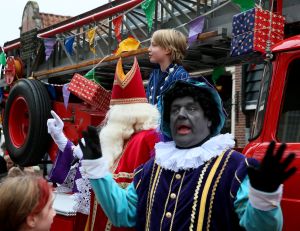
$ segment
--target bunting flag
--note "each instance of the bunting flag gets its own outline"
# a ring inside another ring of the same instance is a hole
[[[64,84],[62,88],[63,97],[64,103],[65,108],[67,109],[69,100],[70,92],[68,89],[69,83],[65,84]]]
[[[3,52],[1,52],[0,57],[0,64],[4,66],[6,65],[6,54]]]
[[[140,44],[140,42],[134,38],[132,37],[128,37],[128,38],[124,40],[119,43],[119,46],[115,54],[116,55],[118,55],[122,53],[123,52],[137,50],[139,48]]]
[[[45,49],[46,61],[48,60],[52,53],[54,49],[54,46],[56,42],[56,39],[54,38],[48,38],[44,39],[44,45]]]
[[[51,100],[55,100],[53,101],[57,100],[57,95],[55,87],[52,85],[46,85],[47,90],[49,94]]]
[[[215,86],[217,81],[220,77],[220,76],[224,74],[225,72],[225,68],[223,67],[218,67],[214,69],[212,73],[212,80],[214,84]]]
[[[189,29],[188,41],[189,47],[193,42],[197,41],[198,35],[203,32],[205,18],[204,16],[200,16],[196,18],[188,23]]]
[[[255,7],[255,1],[253,0],[232,0],[232,2],[240,6],[241,10],[242,12],[243,10],[243,12]]]
[[[96,52],[95,45],[94,47],[95,37],[96,29],[94,28],[92,29],[91,29],[87,32],[87,36],[89,43],[90,50],[95,54]]]
[[[145,0],[145,1],[141,6],[141,7],[144,11],[145,13],[148,26],[148,30],[151,31],[153,23],[153,16],[155,11],[156,1],[157,0]]]
[[[123,19],[123,15],[121,15],[113,19],[112,24],[113,22],[115,35],[116,37],[118,42],[120,42],[122,40],[121,37],[121,27]]]
[[[100,84],[101,86],[101,84],[98,78],[95,78],[96,75],[95,70],[96,69],[93,69],[91,70],[87,73],[84,75],[84,77],[95,82],[96,83]]]
[[[66,38],[64,44],[67,51],[71,56],[73,53],[73,45],[75,37],[76,36],[73,36]]]
[[[84,75],[85,78],[86,76],[86,78],[91,80],[94,79],[95,75],[95,69],[93,69],[91,70]]]

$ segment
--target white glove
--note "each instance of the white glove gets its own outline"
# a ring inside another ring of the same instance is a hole
[[[57,144],[60,151],[64,151],[65,148],[68,140],[64,134],[63,131],[64,124],[60,117],[52,110],[51,111],[51,116],[52,114],[53,118],[47,120],[48,133],[50,134],[56,144]]]

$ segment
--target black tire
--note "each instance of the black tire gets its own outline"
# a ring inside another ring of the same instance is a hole
[[[47,131],[47,119],[50,118],[51,102],[47,91],[44,85],[39,81],[35,80],[21,79],[14,86],[11,90],[5,107],[4,118],[4,133],[7,149],[13,161],[21,166],[30,166],[39,164],[46,153],[50,139],[50,137]]]

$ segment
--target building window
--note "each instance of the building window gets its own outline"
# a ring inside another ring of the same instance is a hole
[[[243,66],[244,72],[243,70],[244,74],[242,85],[243,84],[242,88],[243,94],[242,99],[243,111],[246,111],[255,110],[257,105],[261,83],[262,77],[263,76],[264,64],[248,64],[250,65],[245,65]]]
[[[266,63],[264,68],[263,77],[261,83],[260,91],[259,95],[258,102],[255,114],[255,116],[253,124],[251,138],[249,139],[255,139],[260,133],[262,129],[265,114],[267,98],[268,98],[269,87],[272,75],[272,64],[270,63]]]
[[[300,80],[299,76],[300,70],[300,59],[298,59],[293,61],[290,65],[288,69],[284,94],[283,103],[281,107],[281,111],[279,121],[277,134],[277,138],[282,142],[300,142],[300,90],[299,92]]]

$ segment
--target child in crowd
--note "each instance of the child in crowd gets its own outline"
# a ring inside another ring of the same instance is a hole
[[[182,63],[187,47],[187,41],[185,36],[180,32],[173,29],[162,29],[154,32],[151,40],[151,44],[149,48],[149,56],[150,62],[155,63],[159,65],[159,67],[153,70],[150,76],[148,85],[147,90],[147,97],[150,104],[156,105],[158,101],[160,95],[164,90],[168,88],[173,81],[180,79],[187,79],[189,75],[187,71],[183,68]]]
[[[56,214],[52,206],[54,198],[53,195],[52,188],[44,178],[30,174],[26,174],[13,177],[7,177],[0,185],[0,230],[3,231],[36,230],[45,231],[49,231],[55,215]]]

